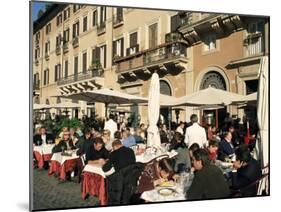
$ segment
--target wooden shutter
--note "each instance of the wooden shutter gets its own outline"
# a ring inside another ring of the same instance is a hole
[[[66,79],[68,76],[68,61],[66,60],[64,65],[65,71],[65,72],[64,74]]]
[[[73,34],[72,37],[75,38],[75,33],[76,29],[75,31],[76,25],[77,24],[73,24],[73,29],[72,30]]]
[[[106,49],[106,45],[104,45],[104,68],[106,68],[106,54],[107,56]]]
[[[78,56],[76,56],[74,60],[74,75],[77,75],[78,73]]]
[[[137,45],[137,37],[138,33],[137,32],[133,32],[135,33],[130,34],[130,47],[132,47],[136,45]]]
[[[114,40],[112,46],[114,47],[112,48],[113,52],[112,50],[112,56],[114,60],[114,56],[115,56],[117,52],[116,53],[117,48],[116,44],[117,46],[117,42],[115,41]]]
[[[83,19],[83,32],[87,31],[87,17],[86,15]]]
[[[124,38],[121,38],[121,55],[119,56],[123,57],[124,55]]]
[[[57,74],[58,76],[57,69],[57,65],[55,65],[55,69],[54,78],[55,83],[57,80]]]
[[[87,53],[83,53],[83,72],[85,73],[87,70]]]
[[[77,27],[76,25],[77,29],[77,35],[76,36],[80,35],[79,34],[79,27],[80,29],[79,24],[79,20],[77,23]]]

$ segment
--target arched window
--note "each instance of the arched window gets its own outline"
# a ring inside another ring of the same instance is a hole
[[[36,104],[40,104],[40,100],[39,96],[36,96],[34,100],[35,105]]]
[[[219,89],[226,90],[226,83],[223,76],[219,73],[215,71],[211,71],[207,73],[206,73],[203,78],[200,85],[200,90],[205,89],[211,86],[212,87]]]
[[[57,104],[61,103],[61,98],[59,97],[58,96],[56,102]]]
[[[49,99],[46,99],[46,104],[49,105],[50,104]]]
[[[172,94],[171,88],[169,84],[165,81],[164,80],[160,80],[160,93],[162,94],[171,96]]]

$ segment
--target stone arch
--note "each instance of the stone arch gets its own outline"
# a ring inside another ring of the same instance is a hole
[[[173,90],[170,82],[166,79],[160,79],[159,84],[160,82],[160,94],[169,95],[169,96],[173,96]]]

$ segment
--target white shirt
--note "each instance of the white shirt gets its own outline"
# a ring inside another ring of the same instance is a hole
[[[193,125],[187,128],[186,129],[185,138],[185,142],[188,146],[189,147],[194,143],[198,143],[200,147],[203,147],[204,144],[207,145],[207,138],[206,133],[204,128],[202,127],[197,123],[193,123]]]
[[[178,132],[182,134],[183,135],[184,134],[183,130],[179,125],[176,130],[176,132]]]
[[[41,134],[42,144],[46,144],[46,134],[42,135]]]
[[[104,130],[107,129],[110,131],[110,137],[113,138],[114,138],[114,134],[117,130],[117,123],[115,122],[111,119],[109,119],[109,120],[105,122],[104,129]]]

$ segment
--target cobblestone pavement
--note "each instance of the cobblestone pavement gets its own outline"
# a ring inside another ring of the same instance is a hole
[[[81,194],[81,184],[76,183],[69,181],[63,183],[59,183],[58,179],[53,176],[48,176],[47,170],[42,170],[34,169],[34,210],[47,209],[71,208],[76,207],[84,207],[95,206],[99,205],[98,199],[95,197],[90,197],[85,200],[82,199]]]

